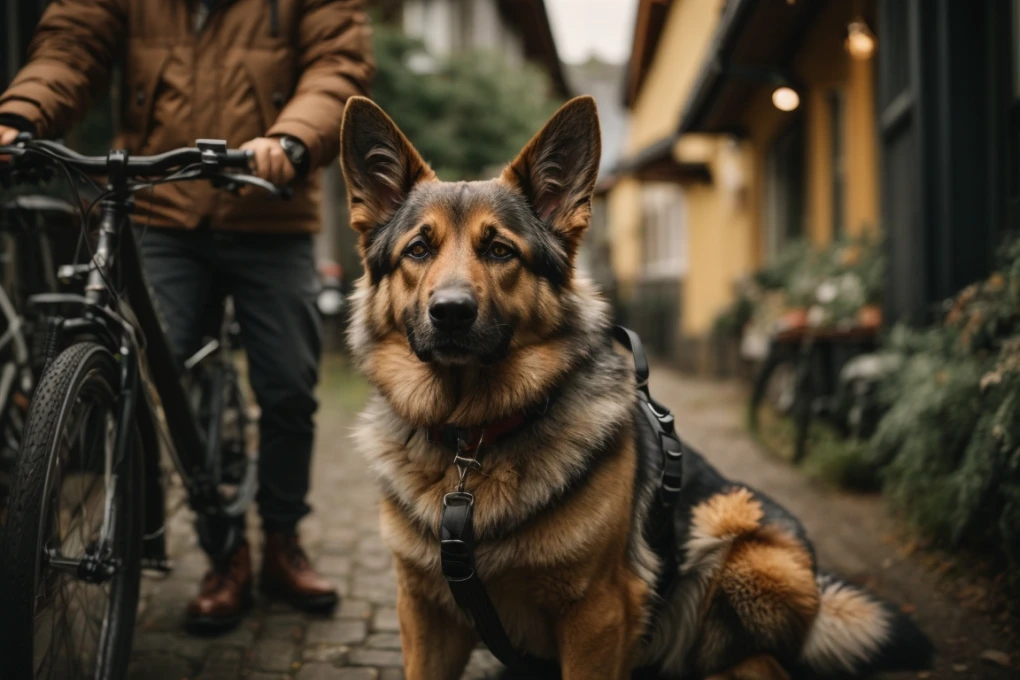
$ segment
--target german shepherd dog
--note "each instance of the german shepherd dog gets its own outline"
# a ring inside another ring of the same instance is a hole
[[[557,662],[566,680],[627,679],[635,668],[653,668],[660,678],[755,679],[857,677],[882,670],[923,668],[933,653],[927,640],[907,617],[850,584],[818,572],[812,548],[797,520],[760,492],[720,476],[700,455],[686,455],[684,488],[675,515],[678,563],[675,587],[666,602],[655,602],[655,585],[661,565],[642,533],[657,485],[644,461],[659,452],[644,415],[639,413],[632,357],[612,342],[609,306],[573,266],[588,221],[600,155],[600,130],[594,99],[580,96],[564,105],[495,181],[443,183],[381,108],[364,98],[350,99],[343,118],[341,160],[365,272],[355,291],[349,341],[358,366],[375,388],[354,435],[382,484],[381,532],[395,559],[402,647],[407,680],[458,679],[478,638],[440,571],[439,527],[444,496],[459,486],[452,451],[429,437],[429,429],[449,425],[473,429],[545,403],[544,412],[488,445],[482,469],[466,478],[473,497],[477,568],[510,639],[520,652]]]

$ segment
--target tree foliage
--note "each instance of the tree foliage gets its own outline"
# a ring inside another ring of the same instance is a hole
[[[544,74],[532,65],[512,66],[495,53],[475,51],[437,60],[427,54],[422,43],[380,23],[375,30],[374,39],[378,70],[373,86],[373,99],[383,107],[443,179],[470,179],[480,177],[487,169],[507,163],[543,124],[558,104],[549,95],[551,90]]]

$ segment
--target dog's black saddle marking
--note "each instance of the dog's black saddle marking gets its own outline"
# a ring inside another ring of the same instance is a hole
[[[444,496],[441,523],[441,567],[455,600],[472,622],[479,636],[493,655],[513,672],[528,678],[560,678],[559,665],[552,661],[522,654],[515,649],[500,621],[498,614],[477,574],[475,563],[473,519],[474,496],[459,489]],[[621,326],[614,326],[613,337],[630,351],[633,357],[641,410],[646,416],[658,440],[659,459],[652,461],[653,475],[658,478],[656,505],[650,512],[643,530],[646,538],[661,562],[653,607],[660,607],[668,598],[677,580],[677,556],[674,511],[682,489],[684,445],[675,434],[674,419],[670,411],[652,398],[648,389],[649,365],[639,335]],[[653,608],[649,630],[653,629],[658,610]],[[643,677],[651,669],[638,669],[633,677]]]

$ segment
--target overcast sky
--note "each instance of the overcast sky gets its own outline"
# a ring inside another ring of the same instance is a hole
[[[627,60],[630,52],[637,0],[545,0],[560,58],[565,62],[574,63],[584,61],[593,53],[606,61],[621,63]]]

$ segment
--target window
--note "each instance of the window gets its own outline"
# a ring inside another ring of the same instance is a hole
[[[831,191],[832,225],[834,238],[844,237],[846,227],[845,223],[846,203],[845,194],[846,172],[846,154],[845,143],[846,135],[845,94],[842,90],[831,90],[828,95],[828,101],[830,117],[831,139],[830,143],[832,182]]]
[[[685,195],[679,185],[654,183],[646,185],[643,189],[642,204],[643,224],[642,259],[644,277],[651,279],[680,278],[686,274],[687,264],[687,215]]]
[[[766,157],[764,235],[764,251],[770,261],[789,242],[804,236],[804,125],[802,119],[797,119],[775,139],[768,151]]]

